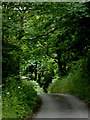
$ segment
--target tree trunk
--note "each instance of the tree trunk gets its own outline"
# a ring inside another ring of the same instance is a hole
[[[64,74],[63,68],[62,67],[62,63],[59,58],[57,58],[58,60],[58,66],[61,76],[65,75]]]
[[[65,72],[62,66],[63,66],[63,64],[60,60],[61,55],[61,51],[62,50],[58,49],[56,51],[58,63],[58,66],[61,76],[64,76],[65,74]],[[59,41],[57,41],[56,46],[57,48],[61,47],[59,45]]]
[[[37,62],[36,60],[35,72],[35,81],[37,81]]]
[[[23,29],[23,17],[21,17],[20,24],[19,37],[18,38],[20,41],[23,36],[24,29],[23,31],[22,27]]]
[[[38,76],[38,80],[37,81],[40,85],[41,87],[40,79],[41,81],[41,73],[39,73]]]

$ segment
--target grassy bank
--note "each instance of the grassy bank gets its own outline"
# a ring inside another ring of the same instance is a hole
[[[14,77],[12,78],[7,79],[7,86],[5,86],[5,88],[3,84],[2,102],[3,107],[2,110],[2,118],[23,118],[27,116],[27,115],[32,116],[35,111],[39,106],[38,101],[39,103],[39,96],[37,95],[38,91],[40,94],[40,92],[42,93],[43,91],[38,85],[36,82],[24,80],[16,81],[16,80]]]
[[[77,62],[73,63],[71,70],[68,74],[67,76],[61,77],[55,76],[53,81],[50,85],[48,89],[48,93],[54,93],[67,94],[71,94],[76,96],[82,99],[86,102],[90,102],[90,84],[89,80],[90,78],[89,73],[90,75],[89,70],[89,59],[85,58],[87,59],[82,59]]]

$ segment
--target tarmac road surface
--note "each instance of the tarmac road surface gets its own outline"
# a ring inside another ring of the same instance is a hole
[[[41,98],[42,102],[42,104],[40,110],[38,111],[34,117],[35,118],[88,118],[88,108],[87,104],[82,101],[71,95],[59,94],[39,94]]]

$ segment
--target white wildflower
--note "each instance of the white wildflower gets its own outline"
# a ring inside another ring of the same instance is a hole
[[[11,93],[7,92],[8,95]]]

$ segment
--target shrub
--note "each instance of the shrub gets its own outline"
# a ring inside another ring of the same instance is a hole
[[[27,115],[33,116],[32,115],[33,112],[38,106],[37,102],[38,98],[37,93],[32,84],[28,84],[26,81],[26,83],[22,82],[18,81],[20,82],[16,81],[16,79],[14,78],[7,78],[10,79],[6,81],[10,81],[7,87],[3,88],[2,97],[2,106],[3,104],[2,113],[2,117],[5,118],[22,118],[26,116]]]
[[[48,93],[55,93],[68,94],[72,94],[77,96],[81,98],[86,101],[90,101],[90,92],[89,94],[90,86],[89,79],[88,64],[88,59],[86,58],[84,59],[82,59],[77,62],[76,61],[76,66],[74,63],[72,66],[70,73],[66,76],[62,78],[58,78],[52,83],[50,85],[48,89]]]
[[[32,84],[34,88],[37,92],[39,94],[40,93],[44,93],[43,87],[42,89],[39,85],[39,83],[35,82],[37,81],[32,80],[28,83],[31,84]]]

